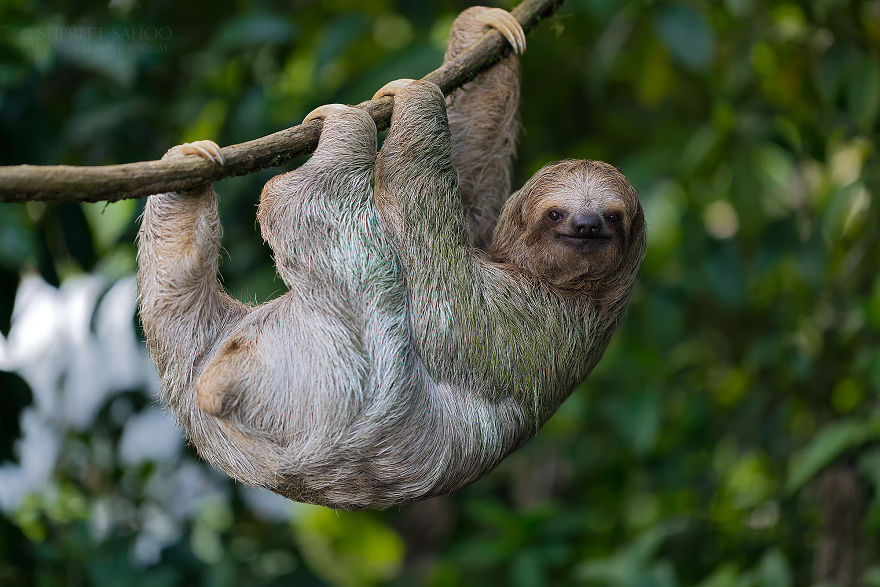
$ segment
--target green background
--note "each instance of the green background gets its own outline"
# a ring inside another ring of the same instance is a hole
[[[0,517],[0,583],[55,585],[427,584],[788,586],[812,584],[826,540],[853,555],[842,564],[865,584],[880,585],[880,412],[880,214],[877,139],[880,104],[880,1],[570,0],[530,35],[523,62],[522,133],[514,184],[519,185],[544,163],[561,158],[604,159],[622,168],[640,192],[648,223],[649,247],[627,319],[597,369],[534,439],[483,480],[451,496],[384,512],[345,513],[274,501],[269,515],[253,506],[244,489],[207,470],[190,447],[174,459],[128,465],[115,452],[131,418],[154,407],[148,387],[115,390],[87,427],[57,427],[62,444],[49,481]],[[2,0],[0,9],[0,164],[111,164],[159,158],[173,144],[209,137],[222,145],[240,142],[295,124],[320,103],[359,103],[390,79],[421,76],[439,65],[450,21],[466,4],[452,1],[331,0],[323,2],[263,0],[62,2]],[[88,273],[101,276],[106,288],[135,271],[134,240],[142,200],[111,204],[0,204],[0,333],[9,333],[14,294],[22,275],[38,275],[55,286]],[[224,229],[223,283],[238,298],[260,303],[283,289],[254,225],[260,187],[277,169],[217,183]],[[14,465],[21,454],[25,409],[32,400],[27,378],[11,367],[0,375],[0,461]],[[165,510],[183,497],[154,491],[181,470],[198,470],[217,491],[170,518]],[[165,536],[162,547],[145,556],[138,541],[146,533]]]

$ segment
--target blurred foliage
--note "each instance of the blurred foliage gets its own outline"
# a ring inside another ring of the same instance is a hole
[[[560,13],[534,30],[523,62],[522,135],[516,185],[548,161],[569,157],[607,160],[621,167],[640,191],[648,219],[649,248],[629,316],[597,369],[534,440],[483,480],[454,495],[387,512],[350,514],[291,504],[274,515],[258,514],[242,488],[204,471],[211,483],[225,488],[184,514],[168,514],[178,495],[150,501],[142,489],[199,466],[191,449],[170,463],[127,464],[115,456],[129,419],[151,408],[144,389],[110,399],[88,430],[66,432],[49,480],[0,519],[0,584],[236,584],[583,584],[621,586],[786,586],[811,584],[816,551],[823,534],[823,497],[813,486],[831,462],[856,471],[867,506],[859,515],[861,583],[880,586],[880,273],[880,169],[876,144],[880,106],[880,0],[567,0]],[[449,25],[463,2],[219,0],[209,6],[183,2],[119,0],[79,2],[0,0],[0,163],[97,165],[158,158],[169,146],[200,137],[235,144],[296,123],[317,104],[361,101],[390,79],[422,76],[440,63]],[[142,200],[112,204],[4,205],[0,209],[0,332],[8,334],[14,294],[21,275],[36,273],[56,285],[88,272],[115,281],[135,270],[134,241]],[[255,206],[261,186],[277,169],[218,183],[224,229],[223,282],[239,299],[264,301],[283,289],[254,225]],[[0,458],[9,462],[27,448],[16,443],[30,394],[22,377],[0,372]],[[138,540],[145,530],[164,537],[161,548],[151,550]]]

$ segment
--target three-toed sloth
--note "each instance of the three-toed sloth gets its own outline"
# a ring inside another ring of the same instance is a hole
[[[377,157],[377,129],[368,113],[338,104],[317,109],[309,118],[324,119],[319,145],[308,163],[265,184],[257,217],[288,292],[258,307],[249,307],[226,294],[218,281],[219,225],[216,196],[210,184],[191,192],[154,195],[148,199],[139,236],[140,313],[150,350],[162,380],[162,395],[202,457],[243,483],[264,487],[293,499],[347,509],[382,508],[448,492],[478,479],[534,434],[599,360],[621,316],[646,246],[643,214],[634,188],[614,166],[594,161],[568,160],[547,165],[508,198],[518,121],[519,63],[512,54],[446,99],[435,85],[423,81],[393,82],[376,94],[395,96],[390,131]],[[518,24],[504,11],[479,7],[466,10],[452,26],[447,60],[469,46],[489,26],[499,29],[518,47],[525,42]],[[173,148],[166,158],[194,154],[218,158],[217,146],[204,142]]]

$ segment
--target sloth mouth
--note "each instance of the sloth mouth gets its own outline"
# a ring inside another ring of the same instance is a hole
[[[598,246],[606,243],[611,240],[611,235],[605,235],[601,234],[597,235],[588,235],[580,236],[557,233],[557,238],[566,243],[584,248]]]

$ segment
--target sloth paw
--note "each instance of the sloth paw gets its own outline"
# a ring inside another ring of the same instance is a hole
[[[395,80],[386,84],[375,93],[372,99],[375,100],[387,96],[394,96],[401,90],[406,87],[414,81],[413,79],[408,79],[404,78],[402,79]]]
[[[334,113],[336,113],[344,111],[352,107],[342,104],[327,104],[314,109],[304,118],[303,123],[304,124],[316,119],[323,119]]]
[[[186,143],[174,147],[167,152],[163,158],[174,158],[192,155],[196,155],[222,165],[226,162],[220,147],[215,142],[208,140],[201,140],[190,143]]]
[[[207,414],[222,417],[235,402],[242,383],[241,374],[250,368],[259,369],[248,361],[252,357],[248,350],[247,344],[242,338],[233,338],[223,344],[218,353],[208,364],[196,383],[196,391],[197,403],[200,409]]]
[[[221,361],[219,366],[215,360],[206,370],[196,383],[196,395],[198,407],[205,413],[213,416],[220,417],[224,415],[226,404],[232,397],[232,388],[234,388],[235,374],[228,371],[228,365]]]
[[[526,49],[526,36],[522,27],[515,17],[510,13],[500,8],[489,8],[476,15],[475,19],[478,23],[488,27],[493,28],[501,33],[512,47],[514,52],[520,55],[524,53]]]
[[[224,396],[226,395],[223,390],[211,389],[204,385],[197,386],[197,403],[201,411],[209,415],[216,416],[220,416],[222,413]]]

